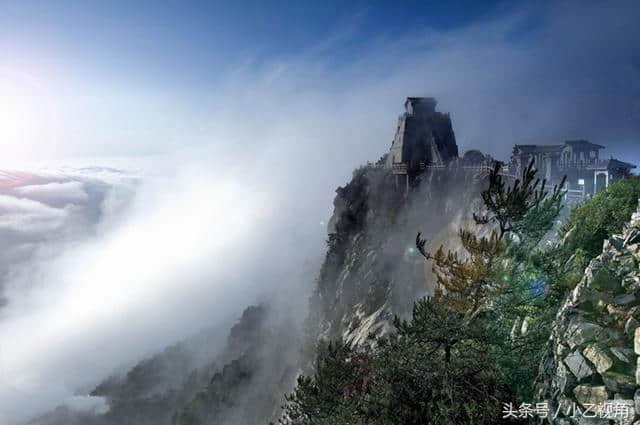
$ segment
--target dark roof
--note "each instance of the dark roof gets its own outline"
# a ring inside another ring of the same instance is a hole
[[[561,150],[565,145],[515,145],[515,149],[521,150],[520,151],[525,154],[540,153],[546,153],[557,152]]]
[[[607,169],[616,169],[621,168],[632,169],[636,168],[636,165],[622,161],[612,158],[608,160],[607,161]]]
[[[564,143],[573,147],[581,147],[587,149],[604,149],[605,147],[603,146],[591,143],[585,140],[568,140],[564,142]]]
[[[407,97],[405,104],[407,103],[411,103],[413,105],[417,104],[426,103],[430,104],[434,106],[438,103],[437,102],[434,97]]]
[[[515,145],[515,148],[520,150],[523,154],[551,153],[561,151],[564,147],[568,145],[575,148],[590,149],[604,149],[604,146],[599,145],[591,143],[585,140],[566,140],[563,144],[559,145]]]

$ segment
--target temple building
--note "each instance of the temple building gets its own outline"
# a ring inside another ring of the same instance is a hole
[[[484,172],[490,172],[497,163],[493,158],[476,150],[470,150],[460,159],[449,113],[436,112],[436,99],[428,97],[408,97],[404,104],[405,111],[399,116],[396,132],[384,165],[395,177],[396,186],[408,192],[410,186],[416,177],[427,169],[434,170],[449,168],[458,168]],[[600,159],[600,151],[605,147],[585,140],[568,140],[561,144],[553,145],[515,145],[510,162],[502,168],[502,174],[513,179],[520,177],[524,168],[533,160],[540,178],[546,179],[548,185],[558,184],[566,174],[566,189],[569,196],[583,198],[588,195],[597,193],[607,187],[612,182],[629,174],[636,166],[613,158],[607,159]]]
[[[570,140],[558,145],[515,145],[509,167],[510,172],[519,176],[532,159],[540,177],[545,179],[550,183],[558,183],[566,174],[568,189],[581,190],[588,194],[594,194],[607,187],[611,182],[619,179],[629,174],[636,166],[613,158],[607,159],[600,159],[600,151],[605,147],[583,140]]]
[[[435,110],[436,100],[432,98],[408,97],[404,104],[405,112],[400,115],[395,136],[384,167],[390,169],[396,176],[397,183],[401,178],[408,187],[410,178],[422,172],[427,165],[445,165],[452,160],[458,158],[458,150],[449,114],[442,113]]]

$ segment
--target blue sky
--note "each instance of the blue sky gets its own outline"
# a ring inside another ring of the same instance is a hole
[[[492,2],[408,2],[160,1],[5,1],[0,3],[0,93],[5,101],[0,106],[0,137],[9,144],[4,157],[38,158],[76,156],[120,156],[158,154],[207,144],[225,150],[240,145],[261,147],[257,135],[277,132],[280,127],[294,125],[311,140],[317,130],[303,122],[282,122],[313,103],[316,122],[351,135],[313,143],[339,143],[346,163],[353,165],[383,154],[393,134],[395,118],[406,95],[436,95],[443,110],[451,112],[461,149],[478,148],[506,160],[513,143],[555,143],[566,138],[587,138],[610,147],[615,154],[639,157],[635,150],[640,130],[638,28],[640,6],[634,1]],[[364,109],[370,117],[358,122],[358,130],[349,128]],[[242,132],[244,141],[229,139]]]
[[[132,79],[170,81],[182,83],[205,84],[215,79],[216,75],[246,61],[247,57],[257,61],[300,54],[307,49],[340,33],[349,33],[349,44],[326,53],[347,62],[375,37],[394,37],[425,28],[444,30],[455,28],[500,11],[502,7],[501,2],[460,1],[456,2],[412,1],[402,3],[387,1],[363,2],[324,1],[320,2],[276,1],[111,1],[19,1],[9,0],[0,5],[0,33],[6,42],[58,59],[74,61],[88,72],[92,69],[123,74]]]

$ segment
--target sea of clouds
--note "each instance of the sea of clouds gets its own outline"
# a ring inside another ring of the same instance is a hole
[[[73,409],[100,412],[107,408],[103,400],[85,396],[90,388],[119,367],[123,367],[201,329],[225,321],[266,294],[289,286],[304,293],[311,285],[291,270],[300,270],[308,259],[319,255],[324,229],[316,223],[305,226],[317,237],[315,246],[298,244],[299,233],[286,234],[288,225],[298,225],[295,208],[275,214],[279,195],[250,173],[235,174],[232,168],[222,173],[200,154],[200,159],[177,164],[166,159],[151,160],[149,170],[135,171],[106,167],[70,167],[1,172],[0,182],[0,275],[2,302],[0,309],[0,422],[9,424],[63,404]],[[281,207],[292,206],[291,201],[279,203]]]

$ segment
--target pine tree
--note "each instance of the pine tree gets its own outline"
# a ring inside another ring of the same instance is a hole
[[[504,344],[504,330],[515,316],[527,311],[527,303],[506,306],[502,299],[521,301],[528,288],[513,286],[510,280],[502,277],[517,274],[527,262],[526,250],[535,246],[552,227],[561,206],[562,191],[559,185],[549,194],[544,190],[545,182],[535,178],[535,169],[532,162],[525,170],[521,179],[508,186],[502,178],[499,163],[489,177],[489,187],[482,194],[486,209],[486,213],[473,215],[478,225],[494,227],[487,236],[480,236],[471,229],[460,229],[459,236],[466,254],[460,255],[440,247],[434,254],[427,251],[426,242],[418,232],[415,245],[425,258],[432,263],[438,285],[433,297],[416,301],[410,320],[394,319],[396,333],[376,341],[375,349],[356,350],[337,342],[318,352],[314,375],[310,377],[301,376],[294,392],[286,398],[282,425],[332,424],[496,424],[507,423],[501,416],[501,402],[514,395],[496,360],[497,354],[505,353],[508,344]]]

